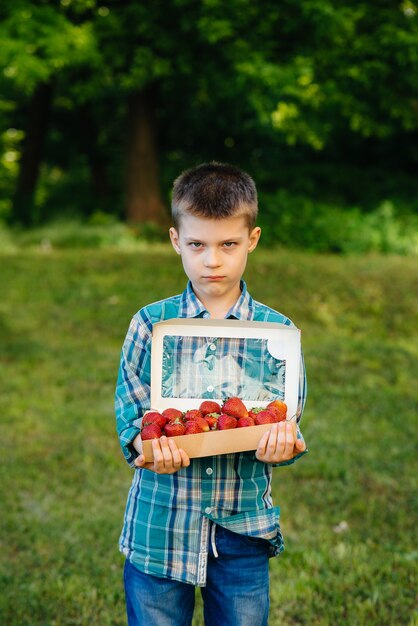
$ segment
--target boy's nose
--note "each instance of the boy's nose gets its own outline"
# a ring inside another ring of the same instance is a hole
[[[215,267],[219,267],[221,264],[220,260],[220,256],[218,255],[217,251],[208,249],[206,252],[205,259],[204,261],[206,266],[211,268]]]

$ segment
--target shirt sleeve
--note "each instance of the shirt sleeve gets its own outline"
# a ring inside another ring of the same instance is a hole
[[[139,433],[143,415],[150,407],[150,351],[152,331],[152,322],[143,309],[132,319],[122,348],[115,397],[116,428],[123,453],[129,465],[134,466],[134,460],[138,454],[131,443]]]

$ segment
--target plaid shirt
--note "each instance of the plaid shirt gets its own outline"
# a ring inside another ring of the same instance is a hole
[[[143,572],[201,586],[205,586],[210,523],[211,521],[239,534],[270,540],[273,555],[279,554],[283,549],[283,541],[279,525],[279,508],[273,506],[271,491],[272,465],[257,460],[253,451],[191,460],[190,466],[170,475],[159,475],[148,470],[136,469],[128,496],[119,550],[137,567]],[[127,462],[133,467],[137,454],[131,443],[139,433],[143,414],[150,409],[150,353],[153,323],[173,318],[196,317],[208,318],[209,314],[195,295],[190,283],[182,294],[144,307],[132,319],[122,350],[115,400],[117,428],[121,446]],[[272,309],[253,300],[242,280],[240,297],[225,318],[260,321],[268,321],[292,325],[290,320]],[[302,361],[299,389],[298,423],[301,417],[306,397],[306,384],[305,369]],[[290,464],[305,453],[300,453],[294,459],[277,464],[284,465]]]

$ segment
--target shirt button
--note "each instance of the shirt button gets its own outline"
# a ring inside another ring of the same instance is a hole
[[[213,342],[209,347],[211,351],[215,351],[216,350],[216,346]]]
[[[203,318],[207,319],[208,317],[209,319],[209,314],[206,310],[203,314]]]
[[[211,515],[212,509],[211,507],[210,507],[206,507],[205,509],[205,513],[209,515],[210,513]]]
[[[211,468],[207,468],[206,471],[207,475],[212,475],[213,473],[213,469]]]
[[[207,388],[208,393],[209,392],[213,392],[214,391],[214,387],[211,385],[210,384]]]

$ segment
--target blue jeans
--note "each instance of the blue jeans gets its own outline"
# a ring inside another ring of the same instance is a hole
[[[201,588],[204,607],[205,626],[267,626],[269,610],[269,578],[268,565],[270,544],[266,540],[244,537],[216,525],[216,557],[211,545],[209,550],[206,586]],[[195,598],[195,587],[192,585],[143,573],[126,560],[124,576],[127,612],[129,626],[191,626],[193,617]]]

